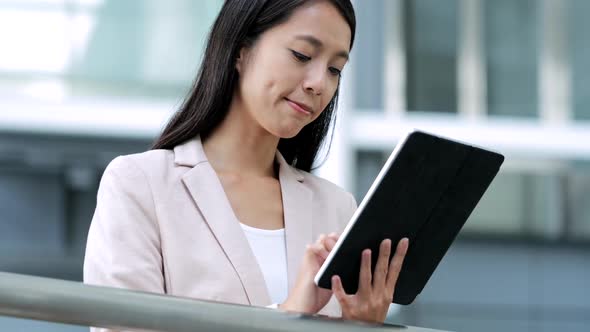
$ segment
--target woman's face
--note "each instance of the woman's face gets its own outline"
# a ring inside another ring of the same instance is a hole
[[[303,127],[316,119],[326,107],[334,95],[340,81],[340,73],[347,62],[351,35],[350,27],[335,7],[326,1],[312,1],[294,11],[288,21],[264,32],[252,47],[241,51],[236,66],[240,77],[237,97],[245,110],[260,126],[273,135],[282,138],[291,138],[298,134]]]

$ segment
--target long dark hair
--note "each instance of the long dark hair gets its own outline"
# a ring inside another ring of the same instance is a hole
[[[297,8],[312,0],[226,0],[210,32],[205,52],[199,72],[190,92],[179,109],[173,116],[153,146],[152,149],[171,149],[198,135],[205,137],[215,129],[225,118],[238,81],[238,74],[235,68],[236,60],[241,48],[252,46],[260,35],[267,30],[286,21]],[[278,148],[288,163],[302,170],[309,171],[326,137],[335,116],[339,88],[326,108],[316,120],[303,128],[294,138],[280,139]],[[353,44],[356,26],[355,14],[350,0],[326,0],[335,6],[350,26],[351,32],[350,49]]]

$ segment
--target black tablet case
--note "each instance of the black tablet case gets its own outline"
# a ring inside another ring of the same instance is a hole
[[[319,287],[331,288],[331,276],[336,274],[341,277],[345,291],[350,295],[357,292],[361,253],[363,249],[370,248],[373,254],[372,267],[375,268],[380,241],[386,238],[393,239],[392,256],[396,245],[404,236],[409,238],[409,248],[394,292],[393,303],[410,304],[423,289],[430,277],[473,210],[497,173],[505,158],[500,154],[417,131],[413,131],[409,136],[381,183],[369,199],[349,234],[342,244],[333,260],[319,280]]]

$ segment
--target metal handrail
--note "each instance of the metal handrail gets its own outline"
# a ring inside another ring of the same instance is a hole
[[[281,331],[289,332],[302,331],[344,332],[349,331],[391,331],[424,332],[433,330],[420,328],[388,325],[377,326],[355,322],[282,312],[277,310],[240,305],[226,304],[105,287],[92,286],[77,282],[0,272],[0,315],[86,326],[97,326],[121,330],[138,329],[144,331],[192,332],[197,331]]]

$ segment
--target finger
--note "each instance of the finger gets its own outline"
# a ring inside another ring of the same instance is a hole
[[[371,285],[372,281],[371,270],[371,249],[365,249],[362,253],[361,262],[361,266],[359,274],[359,282],[358,293],[361,297],[368,298],[371,293]]]
[[[319,235],[318,238],[315,243],[311,245],[314,249],[314,252],[320,253],[320,247],[324,248],[324,244],[326,237],[326,235],[322,233],[322,234]]]
[[[329,236],[327,237],[331,238],[336,241],[338,240],[340,235],[334,232],[331,233],[327,235]]]
[[[388,273],[389,263],[389,259],[391,252],[391,240],[386,239],[381,242],[379,252],[379,257],[376,264],[375,270],[373,274],[373,289],[381,289],[386,286],[386,282]]]
[[[312,246],[311,244],[311,249],[314,253],[317,256],[324,260],[326,259],[329,253],[321,244],[313,244]]]
[[[348,307],[348,296],[345,291],[342,284],[341,280],[338,275],[337,277],[336,275],[332,277],[332,292],[340,304],[340,305],[343,309]]]
[[[316,262],[321,261],[321,257],[320,259],[312,247],[314,245],[310,244],[307,244],[306,247],[304,255],[304,258],[310,262]]]
[[[387,288],[389,292],[393,293],[400,272],[402,267],[403,262],[407,252],[409,244],[408,238],[404,238],[398,243],[395,254],[389,267],[387,279]]]
[[[315,255],[321,258],[321,260],[325,260],[328,257],[329,253],[325,248],[323,244],[319,243],[314,243],[316,244],[310,245],[310,249],[314,252]]]
[[[324,246],[328,251],[332,251],[335,246],[335,245],[337,241],[330,237],[328,237],[324,242]]]
[[[327,238],[325,240],[325,244],[326,248],[328,251],[332,251],[340,236],[339,234],[333,232],[333,233],[328,234]]]
[[[330,252],[332,251],[339,237],[339,235],[335,233],[330,233],[330,234],[323,236],[325,235],[320,235],[320,237],[317,242],[321,242],[324,246],[327,251]]]
[[[323,243],[325,241],[326,235],[324,234],[320,234],[318,238],[315,243]]]
[[[328,234],[320,234],[318,238],[317,242],[324,242],[328,240],[329,239],[336,241],[338,240],[339,236],[339,235],[335,233],[332,233]]]

